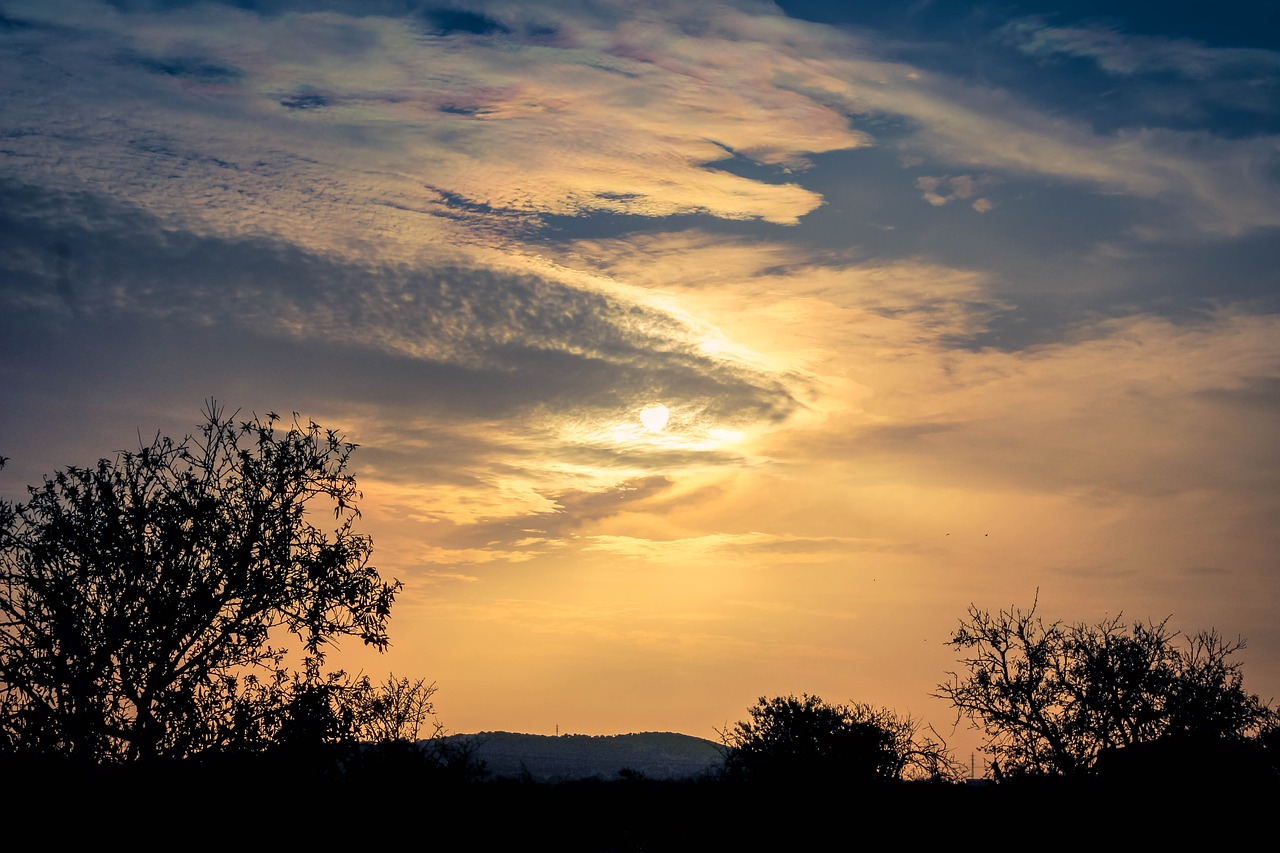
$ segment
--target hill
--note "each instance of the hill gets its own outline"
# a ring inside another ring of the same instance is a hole
[[[550,736],[504,732],[484,732],[476,734],[452,735],[444,738],[445,743],[463,745],[474,750],[473,757],[484,762],[492,778],[517,778],[540,782],[558,782],[594,778],[605,780],[618,778],[623,770],[654,780],[670,780],[700,777],[718,768],[722,760],[722,747],[713,741],[677,733],[655,732],[603,736],[575,735]]]

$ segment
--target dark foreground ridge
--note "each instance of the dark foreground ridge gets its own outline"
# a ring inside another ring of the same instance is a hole
[[[377,845],[400,839],[449,850],[541,849],[582,852],[843,849],[870,844],[911,842],[931,846],[988,846],[1009,839],[1031,840],[1044,850],[1137,844],[1175,848],[1198,836],[1226,849],[1242,849],[1253,832],[1272,831],[1280,780],[1275,776],[1220,775],[1203,767],[1127,767],[1112,777],[1041,777],[976,784],[943,782],[820,783],[801,776],[764,783],[739,782],[716,775],[671,779],[647,778],[638,771],[551,782],[502,775],[445,773],[438,764],[413,760],[413,753],[387,753],[372,761],[342,772],[316,756],[295,754],[288,760],[253,757],[234,762],[76,767],[64,761],[6,759],[0,763],[5,829],[67,841],[116,839],[147,843],[183,844],[216,835],[230,844],[258,849],[267,844]],[[663,738],[596,738],[602,745],[640,743]],[[590,741],[586,738],[534,738],[530,743]]]

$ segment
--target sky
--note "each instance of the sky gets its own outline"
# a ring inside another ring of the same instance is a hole
[[[207,398],[243,413],[298,412],[361,445],[351,459],[378,570],[403,582],[383,656],[344,642],[331,664],[434,681],[437,717],[448,731],[606,734],[671,730],[714,740],[760,697],[792,694],[884,706],[931,725],[965,758],[980,741],[934,693],[958,663],[946,641],[969,609],[1030,608],[1047,619],[1092,623],[1112,616],[1240,637],[1246,688],[1272,700],[1280,689],[1280,36],[1263,3],[618,2],[614,0],[241,2],[2,0],[0,10],[0,448],[0,494],[15,500],[53,471],[196,430]]]

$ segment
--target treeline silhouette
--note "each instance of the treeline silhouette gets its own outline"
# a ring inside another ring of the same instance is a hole
[[[466,739],[447,738],[433,711],[434,684],[393,675],[381,682],[326,668],[326,648],[346,635],[383,650],[398,581],[385,581],[369,563],[373,544],[354,530],[360,494],[347,467],[355,444],[295,414],[289,427],[274,413],[239,421],[209,400],[197,437],[163,438],[90,468],[68,468],[29,488],[26,502],[0,502],[0,778],[8,827],[24,826],[32,808],[69,808],[83,826],[145,840],[198,823],[335,839],[344,832],[343,816],[422,815],[422,832],[455,825],[467,849],[508,849],[533,840],[567,850],[756,849],[835,837],[864,844],[877,826],[940,844],[971,831],[1040,832],[1051,819],[1058,841],[1104,820],[1127,825],[1143,840],[1192,822],[1240,827],[1259,815],[1249,804],[1280,793],[1280,719],[1273,705],[1246,691],[1236,654],[1244,645],[1210,630],[1184,638],[1162,622],[1129,624],[1117,616],[1095,624],[1045,622],[1033,607],[992,612],[972,606],[949,639],[961,666],[933,691],[984,736],[982,778],[974,780],[932,726],[882,707],[828,702],[813,695],[763,697],[720,736],[723,760],[694,778],[654,779],[623,765],[609,775],[547,783],[492,772]],[[283,631],[301,641],[300,660],[268,642]],[[332,511],[328,533],[312,521]]]

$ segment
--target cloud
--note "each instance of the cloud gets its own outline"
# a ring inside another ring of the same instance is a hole
[[[1217,135],[1236,139],[1276,133],[1280,116],[1276,108],[1280,94],[1280,53],[1273,50],[1214,47],[1191,39],[1131,34],[1115,26],[1092,24],[1053,26],[1038,18],[1018,18],[995,31],[996,40],[1037,61],[1036,76],[1066,82],[1085,60],[1116,80],[1116,85],[1084,99],[1065,99],[1059,108],[1077,113],[1104,134],[1123,128],[1160,127],[1179,130],[1213,128]]]
[[[1199,132],[1146,128],[1099,135],[1084,126],[1027,109],[1005,95],[935,82],[936,90],[907,94],[897,107],[920,121],[920,131],[901,142],[905,149],[958,164],[1004,172],[1011,176],[1045,176],[1091,185],[1105,192],[1117,192],[1170,205],[1187,226],[1210,236],[1229,237],[1280,224],[1280,211],[1268,178],[1275,156],[1274,138],[1226,139]]]
[[[647,504],[650,498],[669,489],[672,483],[666,476],[652,476],[640,480],[615,482],[597,490],[555,489],[544,483],[541,492],[529,490],[525,501],[516,500],[515,488],[501,502],[493,501],[489,515],[451,512],[447,505],[431,512],[433,519],[423,529],[426,538],[432,542],[436,559],[462,563],[500,559],[518,561],[558,547],[585,525],[599,522],[622,513],[633,512]],[[534,498],[540,505],[535,505],[527,498]]]
[[[626,411],[656,395],[673,401],[689,400],[722,419],[731,410],[763,417],[782,417],[791,406],[786,389],[776,378],[699,349],[700,332],[678,317],[610,287],[608,283],[542,265],[534,273],[518,263],[478,267],[445,251],[438,262],[412,266],[369,266],[346,263],[271,240],[204,237],[171,233],[157,218],[127,208],[10,187],[5,197],[13,227],[6,242],[15,249],[9,282],[0,295],[12,303],[54,309],[69,297],[82,315],[128,314],[157,323],[234,326],[265,337],[298,341],[301,346],[381,351],[389,371],[429,370],[441,381],[469,381],[473,405],[500,398],[524,407],[540,405],[564,409]],[[57,253],[69,240],[77,244],[74,252]]]
[[[1051,26],[1038,16],[1012,20],[997,31],[997,36],[1027,55],[1046,58],[1061,56],[1088,58],[1109,73],[1125,76],[1171,72],[1188,78],[1200,80],[1224,74],[1241,73],[1247,76],[1262,76],[1273,79],[1280,70],[1280,53],[1261,49],[1212,47],[1191,39],[1126,34],[1119,27],[1099,25]]]
[[[997,183],[991,176],[973,176],[965,175],[951,176],[922,176],[916,180],[916,188],[922,191],[924,200],[934,206],[943,206],[955,200],[968,200],[987,187]],[[973,203],[974,209],[981,213],[989,211],[993,205],[986,198],[977,198]]]
[[[624,536],[592,535],[583,550],[587,552],[598,551],[663,564],[705,565],[710,561],[728,565],[766,555],[782,557],[791,562],[827,561],[836,555],[847,555],[851,552],[882,549],[883,543],[866,542],[850,538],[826,537],[807,537],[771,534],[756,531],[747,533],[719,533],[683,539],[662,540]]]
[[[528,19],[516,19],[482,38],[466,27],[422,32],[413,19],[292,13],[266,17],[236,10],[195,7],[158,15],[96,11],[92,4],[71,3],[55,17],[45,7],[18,4],[14,13],[46,26],[33,28],[20,51],[39,50],[45,62],[25,69],[14,44],[1,58],[19,80],[6,104],[15,143],[7,152],[7,168],[22,179],[56,180],[65,187],[111,181],[115,194],[160,215],[219,232],[265,231],[327,251],[413,250],[425,242],[467,243],[454,218],[501,233],[511,227],[510,216],[573,215],[601,211],[647,216],[690,214],[791,223],[820,204],[820,196],[795,184],[755,182],[715,167],[732,155],[800,169],[809,153],[867,144],[838,111],[770,83],[768,72],[737,53],[733,21],[747,27],[751,19],[731,10],[721,38],[687,39],[676,26],[653,23],[597,31],[577,20],[550,20],[564,35],[552,40],[523,37]],[[200,27],[200,47],[182,50],[184,29]],[[41,163],[55,153],[64,165],[61,175],[43,173]],[[175,208],[170,190],[175,179],[184,183],[183,206]]]
[[[468,266],[449,255],[437,265],[362,265],[270,239],[225,238],[172,231],[154,217],[117,202],[0,185],[0,250],[7,262],[1,285],[7,389],[52,416],[80,400],[113,397],[121,427],[99,428],[128,446],[137,428],[189,431],[196,401],[212,395],[236,405],[293,408],[345,431],[361,445],[362,482],[377,499],[365,517],[381,530],[378,550],[399,565],[416,568],[527,561],[559,547],[579,529],[662,489],[669,475],[750,464],[734,446],[736,430],[776,427],[796,408],[788,376],[701,347],[705,328],[634,287],[550,263]],[[28,479],[72,459],[54,457],[43,467],[24,440],[27,428],[10,433],[5,452],[35,466]],[[655,398],[665,401],[673,415],[663,434],[648,433],[637,413]],[[142,413],[160,406],[166,417]]]
[[[718,318],[713,337],[724,350],[750,349],[761,363],[805,377],[804,409],[787,422],[786,429],[750,435],[742,452],[769,462],[757,469],[767,491],[787,493],[773,477],[795,465],[830,482],[844,468],[956,490],[993,488],[1111,503],[1199,490],[1257,491],[1271,455],[1264,426],[1280,356],[1275,318],[1235,306],[1175,319],[1141,313],[1077,323],[1066,338],[1010,352],[955,344],[979,333],[1004,306],[993,294],[997,281],[981,274],[911,262],[879,264],[757,241],[732,242],[695,231],[614,241],[581,241],[571,249],[580,264],[593,260],[600,271],[667,294],[695,313]],[[700,271],[673,285],[672,269]],[[1234,432],[1231,443],[1218,440],[1227,423]]]
[[[551,4],[474,4],[454,10],[486,25],[426,26],[424,16],[390,16],[394,3],[353,14],[346,4],[309,14],[293,3],[263,4],[262,14],[219,6],[190,6],[159,13],[132,4],[128,13],[90,2],[11,3],[10,15],[32,25],[0,42],[0,62],[11,82],[3,102],[10,129],[2,163],[11,178],[74,190],[98,186],[168,221],[203,233],[268,234],[318,251],[411,260],[431,245],[504,246],[535,231],[543,217],[607,213],[654,218],[680,215],[793,224],[820,207],[823,197],[800,179],[814,155],[872,145],[875,116],[905,118],[910,130],[892,142],[905,154],[993,174],[1047,176],[1171,205],[1195,230],[1225,237],[1280,223],[1272,172],[1274,139],[1228,139],[1174,129],[1126,128],[1107,134],[1037,109],[1009,92],[966,85],[881,55],[888,48],[854,33],[789,19],[763,4],[636,8],[607,2],[567,10]],[[772,170],[772,180],[744,178],[731,165],[738,159]]]
[[[818,377],[833,369],[850,370],[846,352],[850,346],[875,348],[880,356],[909,357],[921,347],[949,347],[950,343],[982,332],[992,314],[1011,307],[994,292],[995,281],[982,272],[952,268],[915,259],[869,261],[853,251],[800,249],[782,242],[731,238],[699,231],[641,235],[614,240],[577,241],[566,248],[563,260],[663,295],[693,316],[716,319],[702,328],[703,349],[726,354],[789,379],[789,386],[802,401]]]

